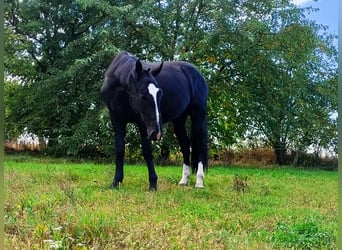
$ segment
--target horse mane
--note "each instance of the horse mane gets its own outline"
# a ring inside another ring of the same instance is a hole
[[[109,79],[114,84],[118,84],[126,86],[130,85],[133,72],[132,72],[135,68],[136,61],[138,60],[136,57],[129,53],[125,51],[122,51],[114,57],[109,67],[106,71],[105,73],[105,77]]]

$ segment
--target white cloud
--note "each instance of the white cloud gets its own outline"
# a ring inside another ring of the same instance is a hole
[[[291,2],[297,5],[301,5],[305,4],[309,2],[311,2],[311,0],[292,0]]]
[[[295,4],[300,5],[310,2],[312,1],[310,0],[292,0],[291,2]]]

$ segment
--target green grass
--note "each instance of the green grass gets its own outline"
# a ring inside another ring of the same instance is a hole
[[[124,183],[119,190],[108,189],[114,173],[114,166],[110,164],[80,163],[71,163],[67,161],[38,158],[7,156],[5,160],[5,184],[6,188],[5,209],[5,249],[286,249],[336,249],[337,221],[337,172],[329,172],[314,170],[302,170],[289,167],[278,167],[265,169],[234,167],[211,167],[205,178],[205,189],[194,189],[195,177],[191,176],[190,185],[185,187],[177,186],[182,171],[180,167],[157,167],[159,183],[157,192],[148,192],[148,178],[146,166],[126,166]]]

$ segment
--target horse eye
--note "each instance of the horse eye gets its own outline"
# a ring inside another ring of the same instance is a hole
[[[145,95],[141,93],[139,93],[137,97],[140,101],[141,100],[145,99]]]
[[[144,101],[148,101],[149,100],[149,96],[147,95],[142,95],[141,99]]]

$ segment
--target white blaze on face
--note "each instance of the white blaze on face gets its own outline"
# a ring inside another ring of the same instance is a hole
[[[153,83],[151,83],[148,85],[148,89],[149,93],[153,98],[155,106],[156,119],[158,127],[159,129],[160,120],[158,107],[157,102],[157,95],[159,90],[160,92],[160,89],[156,87]]]

